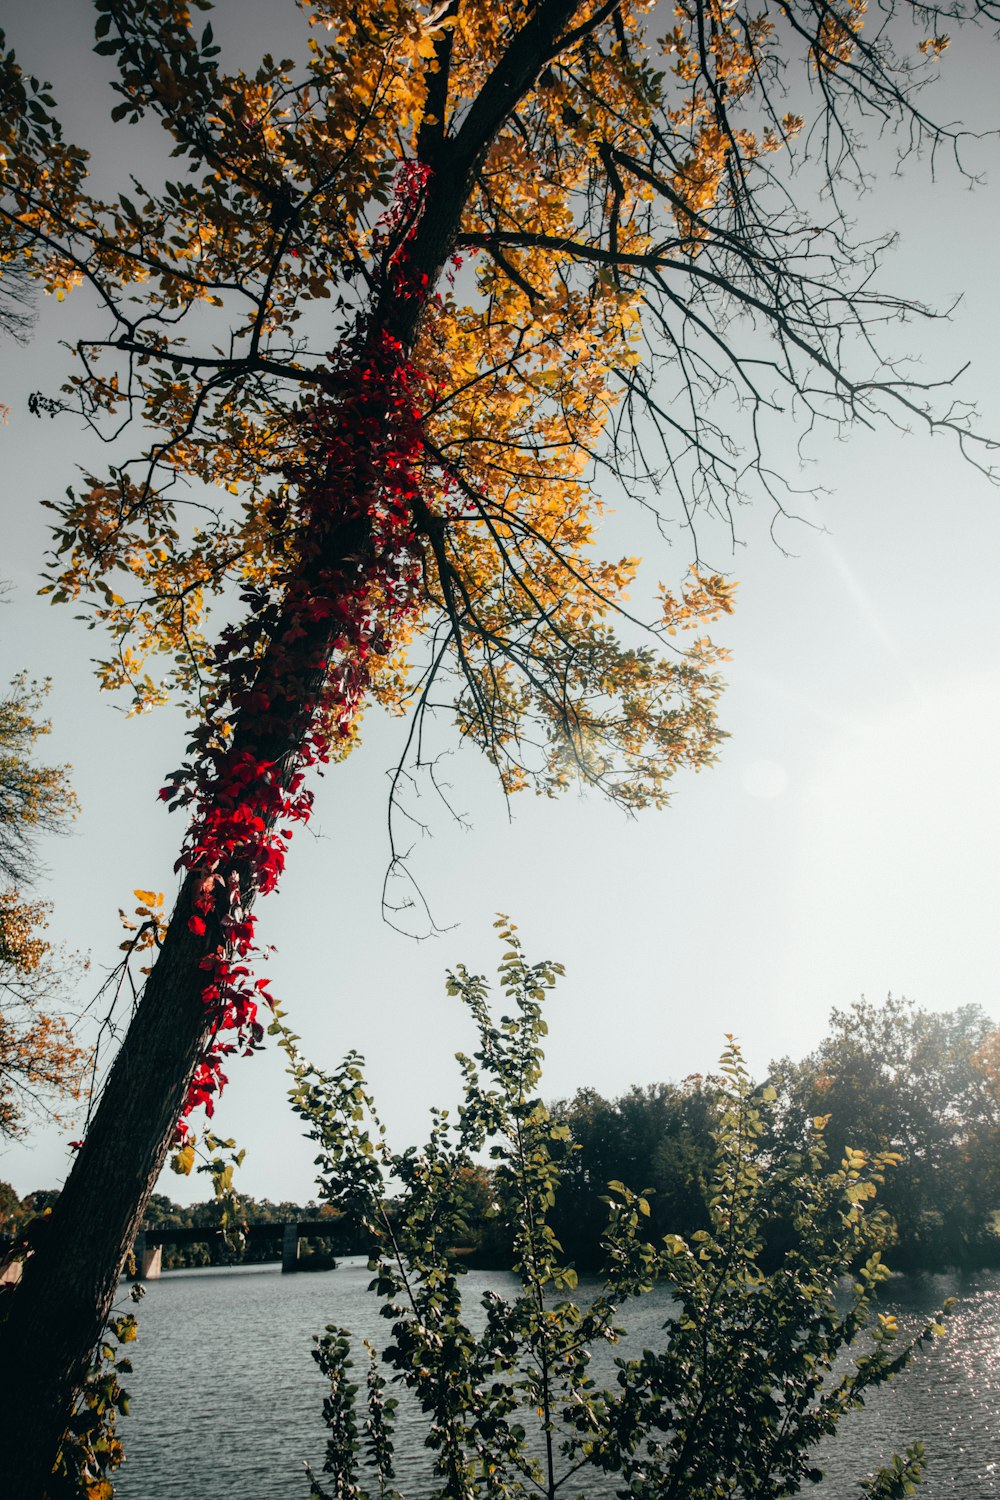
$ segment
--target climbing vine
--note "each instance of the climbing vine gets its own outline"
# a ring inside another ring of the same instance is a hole
[[[330,392],[303,412],[305,457],[289,477],[296,481],[295,550],[270,587],[250,586],[243,591],[244,618],[225,632],[214,651],[214,689],[191,743],[192,759],[171,776],[159,795],[172,807],[190,807],[192,820],[176,867],[194,874],[196,895],[188,929],[211,942],[201,963],[206,975],[202,996],[212,1018],[211,1034],[190,1083],[177,1138],[187,1135],[186,1117],[199,1106],[210,1116],[226,1080],[225,1058],[259,1049],[264,1033],[258,1014],[261,1003],[274,1005],[266,979],[254,977],[252,961],[258,955],[252,899],[276,889],[295,826],[309,821],[313,800],[306,773],[327,763],[352,736],[371,681],[370,660],[388,655],[419,604],[420,560],[414,532],[426,462],[422,415],[434,393],[398,338],[368,317],[331,359]],[[417,163],[406,163],[399,173],[394,199],[376,240],[383,248],[389,293],[394,305],[427,298],[427,277],[414,274],[405,256],[428,175]],[[253,727],[232,733],[235,719]]]

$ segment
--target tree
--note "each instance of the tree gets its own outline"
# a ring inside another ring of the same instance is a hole
[[[678,1232],[686,1237],[707,1227],[707,1185],[712,1159],[712,1133],[717,1126],[720,1103],[717,1080],[693,1077],[678,1085],[662,1083],[633,1088],[612,1103],[591,1090],[579,1090],[570,1102],[552,1105],[552,1115],[569,1129],[569,1153],[562,1167],[559,1199],[551,1215],[552,1226],[567,1255],[579,1266],[591,1267],[599,1263],[601,1238],[606,1224],[605,1185],[613,1179],[649,1199],[651,1232],[657,1236]]]
[[[37,874],[37,843],[40,833],[59,829],[76,808],[65,767],[40,765],[32,756],[37,742],[51,727],[40,716],[45,689],[21,676],[16,677],[0,705],[0,881],[0,1013],[0,1136],[22,1135],[31,1110],[47,1111],[56,1100],[79,1097],[82,1077],[91,1053],[77,1042],[64,1015],[67,964],[43,935],[49,907],[44,903],[25,900],[17,889]]]
[[[317,1144],[322,1195],[362,1226],[376,1244],[374,1291],[392,1331],[382,1357],[424,1416],[436,1485],[419,1476],[420,1491],[439,1500],[519,1500],[579,1493],[596,1471],[615,1476],[616,1493],[640,1500],[777,1500],[822,1477],[815,1446],[943,1328],[935,1322],[901,1346],[894,1317],[871,1314],[876,1289],[889,1274],[879,1252],[887,1227],[874,1201],[883,1181],[885,1160],[849,1149],[832,1171],[820,1123],[807,1128],[805,1145],[774,1153],[766,1145],[775,1090],[755,1088],[734,1045],[722,1056],[704,1230],[646,1239],[650,1204],[619,1181],[607,1185],[601,1288],[583,1307],[571,1297],[576,1281],[553,1230],[566,1131],[539,1098],[544,1002],[562,967],[527,963],[514,928],[502,918],[499,981],[505,1014],[495,1020],[486,981],[460,967],[447,981],[477,1023],[478,1046],[473,1058],[461,1056],[463,1100],[456,1112],[437,1111],[426,1147],[395,1154],[386,1141],[356,1053],[329,1075],[302,1059],[294,1037],[276,1022],[292,1064],[294,1105]],[[347,1330],[331,1326],[317,1342],[316,1358],[331,1384],[323,1411],[329,1431],[323,1481],[312,1476],[313,1500],[395,1498],[392,1400],[371,1348],[363,1440]],[[449,1251],[463,1216],[468,1164],[489,1148],[500,1202],[506,1207],[520,1287],[510,1297],[488,1290],[476,1308],[460,1293],[464,1268]],[[659,1282],[674,1294],[656,1348],[616,1359],[614,1379],[603,1388],[590,1361],[595,1348],[617,1343],[630,1306]],[[863,1484],[869,1498],[910,1495],[922,1469],[920,1445]],[[794,1224],[794,1238],[778,1265],[766,1264],[768,1232],[775,1221]],[[865,1330],[866,1352],[849,1353]],[[849,1292],[843,1278],[859,1264]]]
[[[78,807],[64,766],[43,766],[32,760],[38,741],[50,732],[52,726],[40,716],[48,684],[31,683],[23,673],[14,678],[5,697],[0,700],[0,878],[6,883],[29,883],[39,874],[38,842],[40,835],[61,831]]]
[[[902,1266],[936,1268],[994,1257],[998,1246],[992,1231],[993,1212],[1000,1204],[996,1149],[1000,1119],[998,1101],[984,1064],[996,1027],[979,1006],[967,1005],[951,1013],[931,1013],[892,996],[880,1007],[864,1000],[831,1014],[829,1035],[812,1054],[796,1064],[787,1059],[772,1065],[772,1078],[781,1093],[787,1113],[785,1139],[799,1131],[803,1117],[828,1116],[827,1136],[834,1153],[849,1143],[866,1152],[895,1152],[900,1162],[888,1176],[882,1199],[896,1225],[899,1241],[893,1257]]]
[[[0,1181],[0,1232],[7,1233],[7,1226],[14,1221],[21,1208],[21,1201],[10,1184]]]
[[[777,162],[804,128],[837,192],[860,173],[857,136],[869,115],[903,127],[908,147],[953,139],[920,111],[915,92],[951,21],[995,19],[993,1],[885,9],[868,35],[861,0],[797,0],[769,15],[721,0],[683,3],[665,40],[646,0],[541,0],[533,5],[312,2],[310,55],[302,66],[265,57],[254,74],[224,73],[210,25],[198,35],[181,0],[96,0],[98,51],[114,63],[118,121],[161,120],[187,175],[102,202],[86,192],[86,154],[63,140],[48,90],[3,54],[4,218],[38,281],[57,295],[87,281],[109,323],[76,345],[77,365],[60,397],[35,398],[39,413],[75,409],[94,425],[142,417],[151,428],[145,451],[86,481],[59,509],[51,596],[82,601],[113,638],[102,678],[145,708],[174,686],[192,695],[197,720],[188,760],[162,791],[189,812],[180,891],[140,1002],[46,1236],[9,1303],[2,1338],[19,1386],[0,1406],[0,1433],[26,1491],[39,1491],[88,1354],[98,1339],[126,1251],[181,1120],[218,1096],[226,1057],[258,1046],[264,982],[250,978],[256,899],[278,882],[291,828],[309,815],[308,769],[349,749],[366,701],[413,709],[410,749],[419,763],[427,712],[450,699],[460,733],[485,749],[510,791],[529,784],[551,794],[578,776],[633,808],[665,800],[672,771],[712,759],[717,652],[700,636],[678,653],[669,637],[729,610],[730,585],[699,566],[641,638],[624,602],[636,563],[595,557],[596,478],[607,466],[638,496],[671,486],[696,543],[703,511],[727,513],[752,479],[780,505],[781,492],[759,445],[770,414],[789,402],[815,422],[916,416],[970,438],[961,411],[933,412],[925,389],[876,351],[878,325],[915,309],[871,290],[877,252],[852,243],[836,195],[819,210],[795,197]],[[209,645],[207,605],[237,595],[245,614]],[[745,413],[744,437],[734,431],[726,395]]]
[[[32,319],[34,286],[23,256],[24,238],[12,233],[5,223],[0,232],[0,333],[12,338],[21,343],[26,342]]]

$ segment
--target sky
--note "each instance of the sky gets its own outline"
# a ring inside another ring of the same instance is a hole
[[[490,973],[499,957],[491,922],[503,910],[519,924],[529,956],[561,959],[568,971],[550,1005],[545,1093],[560,1098],[585,1085],[612,1097],[634,1084],[708,1071],[733,1032],[759,1075],[776,1055],[801,1055],[821,1041],[831,1007],[901,993],[930,1010],[977,1002],[1000,1022],[998,901],[1000,689],[1000,494],[942,436],[857,431],[848,444],[817,436],[800,452],[792,426],[771,458],[797,483],[825,492],[773,538],[765,511],[741,514],[737,548],[712,560],[741,581],[735,615],[712,632],[732,653],[720,715],[728,737],[716,766],[677,778],[671,807],[631,818],[582,790],[554,802],[523,793],[507,805],[487,764],[469,750],[456,751],[446,771],[463,826],[428,804],[429,836],[417,838],[410,864],[442,932],[418,943],[385,925],[379,904],[387,861],[386,784],[406,726],[372,717],[357,752],[320,782],[313,830],[295,839],[281,893],[259,906],[261,936],[276,949],[266,968],[308,1055],[332,1066],[349,1047],[360,1050],[393,1140],[401,1146],[421,1139],[430,1107],[457,1099],[456,1049],[472,1047],[470,1025],[444,992],[445,969],[459,962]],[[2,346],[0,397],[12,410],[0,434],[1,572],[15,587],[0,615],[0,672],[51,676],[49,759],[70,762],[82,810],[69,836],[48,842],[39,893],[54,903],[51,935],[91,957],[77,994],[84,1004],[118,957],[118,913],[136,887],[173,891],[182,824],[155,799],[164,774],[181,761],[187,724],[174,709],[135,719],[98,691],[90,663],[101,645],[74,617],[36,596],[48,533],[42,499],[60,495],[95,449],[70,418],[38,421],[27,413],[28,392],[56,389],[66,365],[57,340],[73,337],[91,315],[84,299],[42,305],[29,347]],[[963,297],[949,321],[903,328],[902,344],[935,378],[969,364],[959,390],[979,404],[981,430],[1000,435],[1000,291],[996,277],[1000,143],[970,142],[967,159],[981,179],[974,191],[944,162],[885,173],[856,210],[862,230],[900,232],[881,281],[942,308]],[[88,49],[85,6],[7,0],[5,28],[21,59],[53,80],[70,135],[107,153],[102,171],[142,167],[104,122],[111,101]],[[314,1194],[311,1149],[285,1104],[280,1054],[271,1051],[235,1066],[215,1126],[248,1150],[238,1185],[248,1194],[305,1201]],[[946,56],[945,85],[930,99],[940,115],[986,130],[994,91],[987,51],[964,41]],[[67,1168],[70,1126],[36,1130],[24,1144],[0,1145],[0,1175],[21,1193],[59,1183]],[[688,557],[649,538],[646,576],[678,580]],[[608,552],[635,551],[636,518],[624,507],[607,522]],[[207,1196],[206,1181],[168,1176],[160,1186],[181,1202]],[[264,29],[276,14],[275,4],[249,8]],[[872,165],[892,163],[876,145]]]

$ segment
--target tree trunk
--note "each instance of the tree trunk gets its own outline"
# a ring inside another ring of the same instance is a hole
[[[167,1154],[196,1062],[208,1039],[209,1015],[202,999],[204,939],[193,936],[186,924],[192,909],[192,876],[184,883],[160,953],[106,1085],[92,1125],[36,1252],[26,1262],[21,1284],[4,1298],[2,1397],[0,1401],[0,1449],[5,1492],[13,1500],[32,1500],[44,1494],[60,1439],[95,1345],[102,1336],[123,1264]]]
[[[203,934],[189,928],[202,875],[196,868],[185,876],[160,949],[78,1155],[35,1251],[26,1261],[21,1283],[0,1303],[3,1389],[0,1398],[0,1448],[5,1496],[18,1500],[43,1498],[59,1442],[94,1349],[103,1334],[123,1266],[168,1153],[195,1069],[212,1035],[213,1011],[202,996],[208,977],[202,961],[226,943],[217,919],[210,918]],[[246,716],[233,735],[233,755],[251,747],[257,759],[278,764],[287,785],[320,695],[336,637],[327,619],[304,630],[298,618],[286,614],[259,668],[256,685],[264,690],[272,712]],[[331,545],[311,561],[311,571],[343,563],[346,548],[353,561],[366,544],[356,525],[334,528]],[[244,866],[236,860],[216,873],[232,878],[243,892],[240,915],[249,915],[256,890]],[[301,689],[277,718],[278,680]]]

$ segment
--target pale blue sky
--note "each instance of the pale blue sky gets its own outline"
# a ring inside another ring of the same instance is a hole
[[[720,714],[730,736],[718,767],[677,781],[673,808],[630,821],[588,793],[549,803],[523,795],[507,809],[485,764],[468,751],[454,756],[449,777],[469,832],[432,813],[434,836],[415,847],[412,865],[447,935],[416,945],[383,925],[378,906],[386,862],[385,775],[400,746],[401,725],[370,721],[360,751],[321,782],[314,831],[297,839],[281,894],[260,907],[262,935],[279,949],[268,968],[309,1053],[331,1063],[350,1046],[364,1051],[385,1118],[400,1144],[419,1137],[429,1105],[454,1099],[453,1051],[471,1040],[441,981],[449,963],[493,968],[492,913],[504,909],[520,923],[530,954],[561,958],[569,970],[551,1010],[547,1092],[560,1096],[586,1083],[611,1096],[634,1083],[710,1069],[729,1030],[738,1034],[758,1071],[777,1053],[801,1053],[821,1039],[830,1007],[895,992],[942,1010],[975,1000],[1000,1019],[997,850],[1000,842],[998,604],[1000,497],[942,438],[859,433],[849,446],[813,439],[802,472],[791,429],[775,460],[793,479],[832,491],[808,512],[822,529],[784,528],[785,557],[770,542],[764,513],[741,517],[745,545],[730,562],[741,583],[737,613],[715,633],[734,652]],[[0,396],[13,410],[0,435],[4,550],[0,573],[16,583],[15,600],[0,613],[0,668],[53,676],[51,755],[71,761],[83,811],[72,835],[47,847],[54,934],[94,957],[81,999],[117,953],[117,912],[135,886],[168,889],[182,826],[155,801],[163,775],[181,759],[185,725],[172,711],[132,721],[98,694],[87,663],[99,645],[74,619],[34,596],[47,530],[39,499],[62,492],[89,449],[70,419],[38,422],[26,413],[26,392],[58,383],[54,339],[72,336],[87,308],[45,306],[31,348],[5,347]],[[943,163],[934,186],[925,167],[883,183],[858,209],[865,229],[899,228],[902,238],[882,281],[941,305],[966,294],[950,324],[902,329],[904,347],[924,353],[930,375],[973,361],[961,390],[979,401],[986,429],[1000,433],[1000,295],[995,278],[1000,147],[986,141],[969,156],[991,179],[970,195]],[[247,1147],[243,1189],[272,1197],[310,1197],[311,1153],[284,1106],[281,1065],[271,1053],[235,1067],[217,1125]],[[99,106],[78,5],[42,59],[53,11],[16,0],[6,6],[9,40],[67,96],[75,87],[81,123]],[[69,1132],[47,1131],[0,1152],[0,1174],[22,1192],[60,1180]],[[991,71],[976,45],[956,49],[939,112],[987,119]],[[680,542],[670,553],[647,548],[649,576],[677,577],[685,560]],[[608,550],[634,549],[632,518],[622,513],[610,522]],[[175,1197],[204,1196],[203,1182],[170,1178],[163,1187]]]

